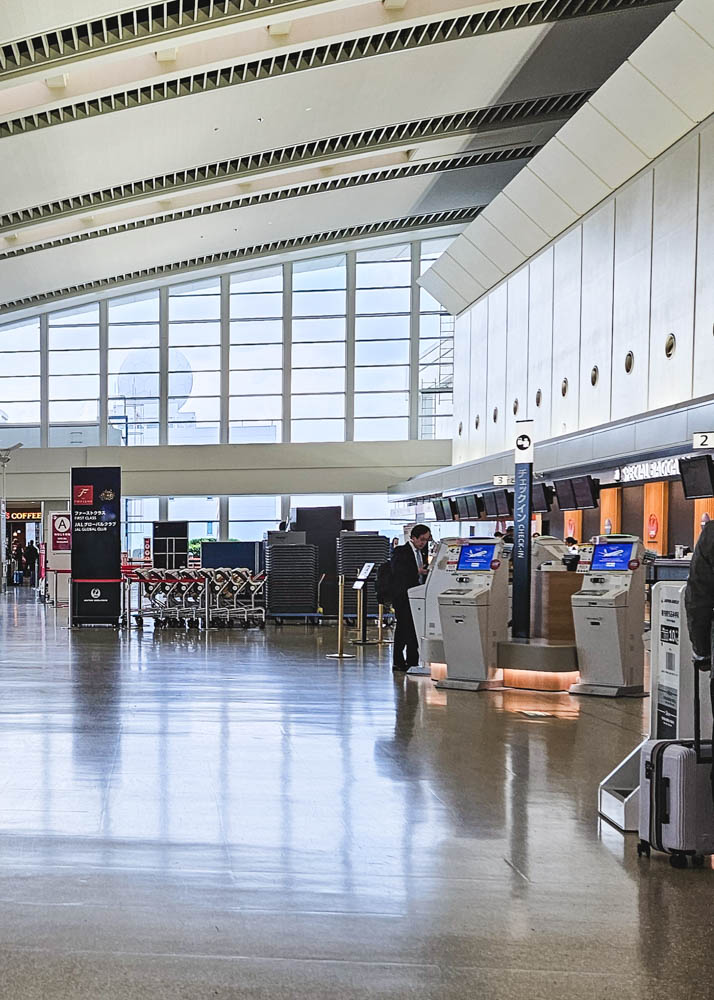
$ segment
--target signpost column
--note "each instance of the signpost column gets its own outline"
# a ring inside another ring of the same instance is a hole
[[[531,555],[532,479],[534,454],[533,433],[533,421],[518,421],[515,448],[514,521],[514,542],[512,559],[513,571],[512,614],[512,635],[514,639],[528,639],[530,634],[531,576]]]
[[[118,625],[121,612],[121,550],[120,527],[121,471],[119,467],[82,467],[72,469],[71,480],[72,515],[71,522],[72,538],[71,561],[72,572],[71,625],[94,624]]]

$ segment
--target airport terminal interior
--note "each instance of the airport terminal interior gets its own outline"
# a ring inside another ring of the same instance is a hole
[[[714,818],[709,638],[714,590],[714,0],[167,0],[118,9],[107,0],[0,1],[0,999],[131,1000],[150,997],[232,1000],[377,1000],[709,1000],[714,994]]]

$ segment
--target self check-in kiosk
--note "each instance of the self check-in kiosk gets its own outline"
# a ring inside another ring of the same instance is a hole
[[[439,594],[438,599],[447,675],[437,682],[437,687],[476,690],[501,686],[502,682],[497,666],[498,643],[506,639],[508,618],[508,562],[503,557],[503,543],[492,538],[475,539],[471,538],[460,543],[451,585]]]
[[[419,675],[431,675],[431,663],[444,664],[444,651],[439,613],[438,596],[444,590],[452,586],[463,540],[459,538],[449,538],[440,540],[435,554],[431,558],[426,579],[424,583],[409,590],[409,600],[414,624],[419,644],[420,662],[418,668],[413,668],[407,673]]]
[[[583,576],[581,589],[572,596],[572,602],[580,680],[570,688],[571,693],[607,696],[644,696],[644,648],[642,636],[644,625],[645,585],[644,548],[640,539],[631,535],[596,536],[589,569]]]
[[[532,540],[531,555],[531,570],[534,575],[537,571],[548,572],[563,572],[567,571],[566,563],[571,554],[570,549],[563,540],[553,536],[545,535],[540,535]]]

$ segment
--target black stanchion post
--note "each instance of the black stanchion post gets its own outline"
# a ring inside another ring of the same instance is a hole
[[[530,639],[531,573],[531,553],[532,481],[534,450],[533,437],[533,421],[517,421],[517,433],[515,445],[514,531],[514,542],[512,559],[513,571],[512,615],[512,635],[514,639]]]

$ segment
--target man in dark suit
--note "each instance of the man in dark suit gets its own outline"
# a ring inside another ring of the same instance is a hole
[[[419,646],[409,601],[408,590],[422,583],[427,572],[426,548],[431,538],[430,530],[427,525],[417,524],[412,528],[409,540],[403,545],[398,546],[393,550],[391,558],[392,576],[392,601],[396,618],[396,624],[393,648],[393,670],[402,672],[419,663]]]

